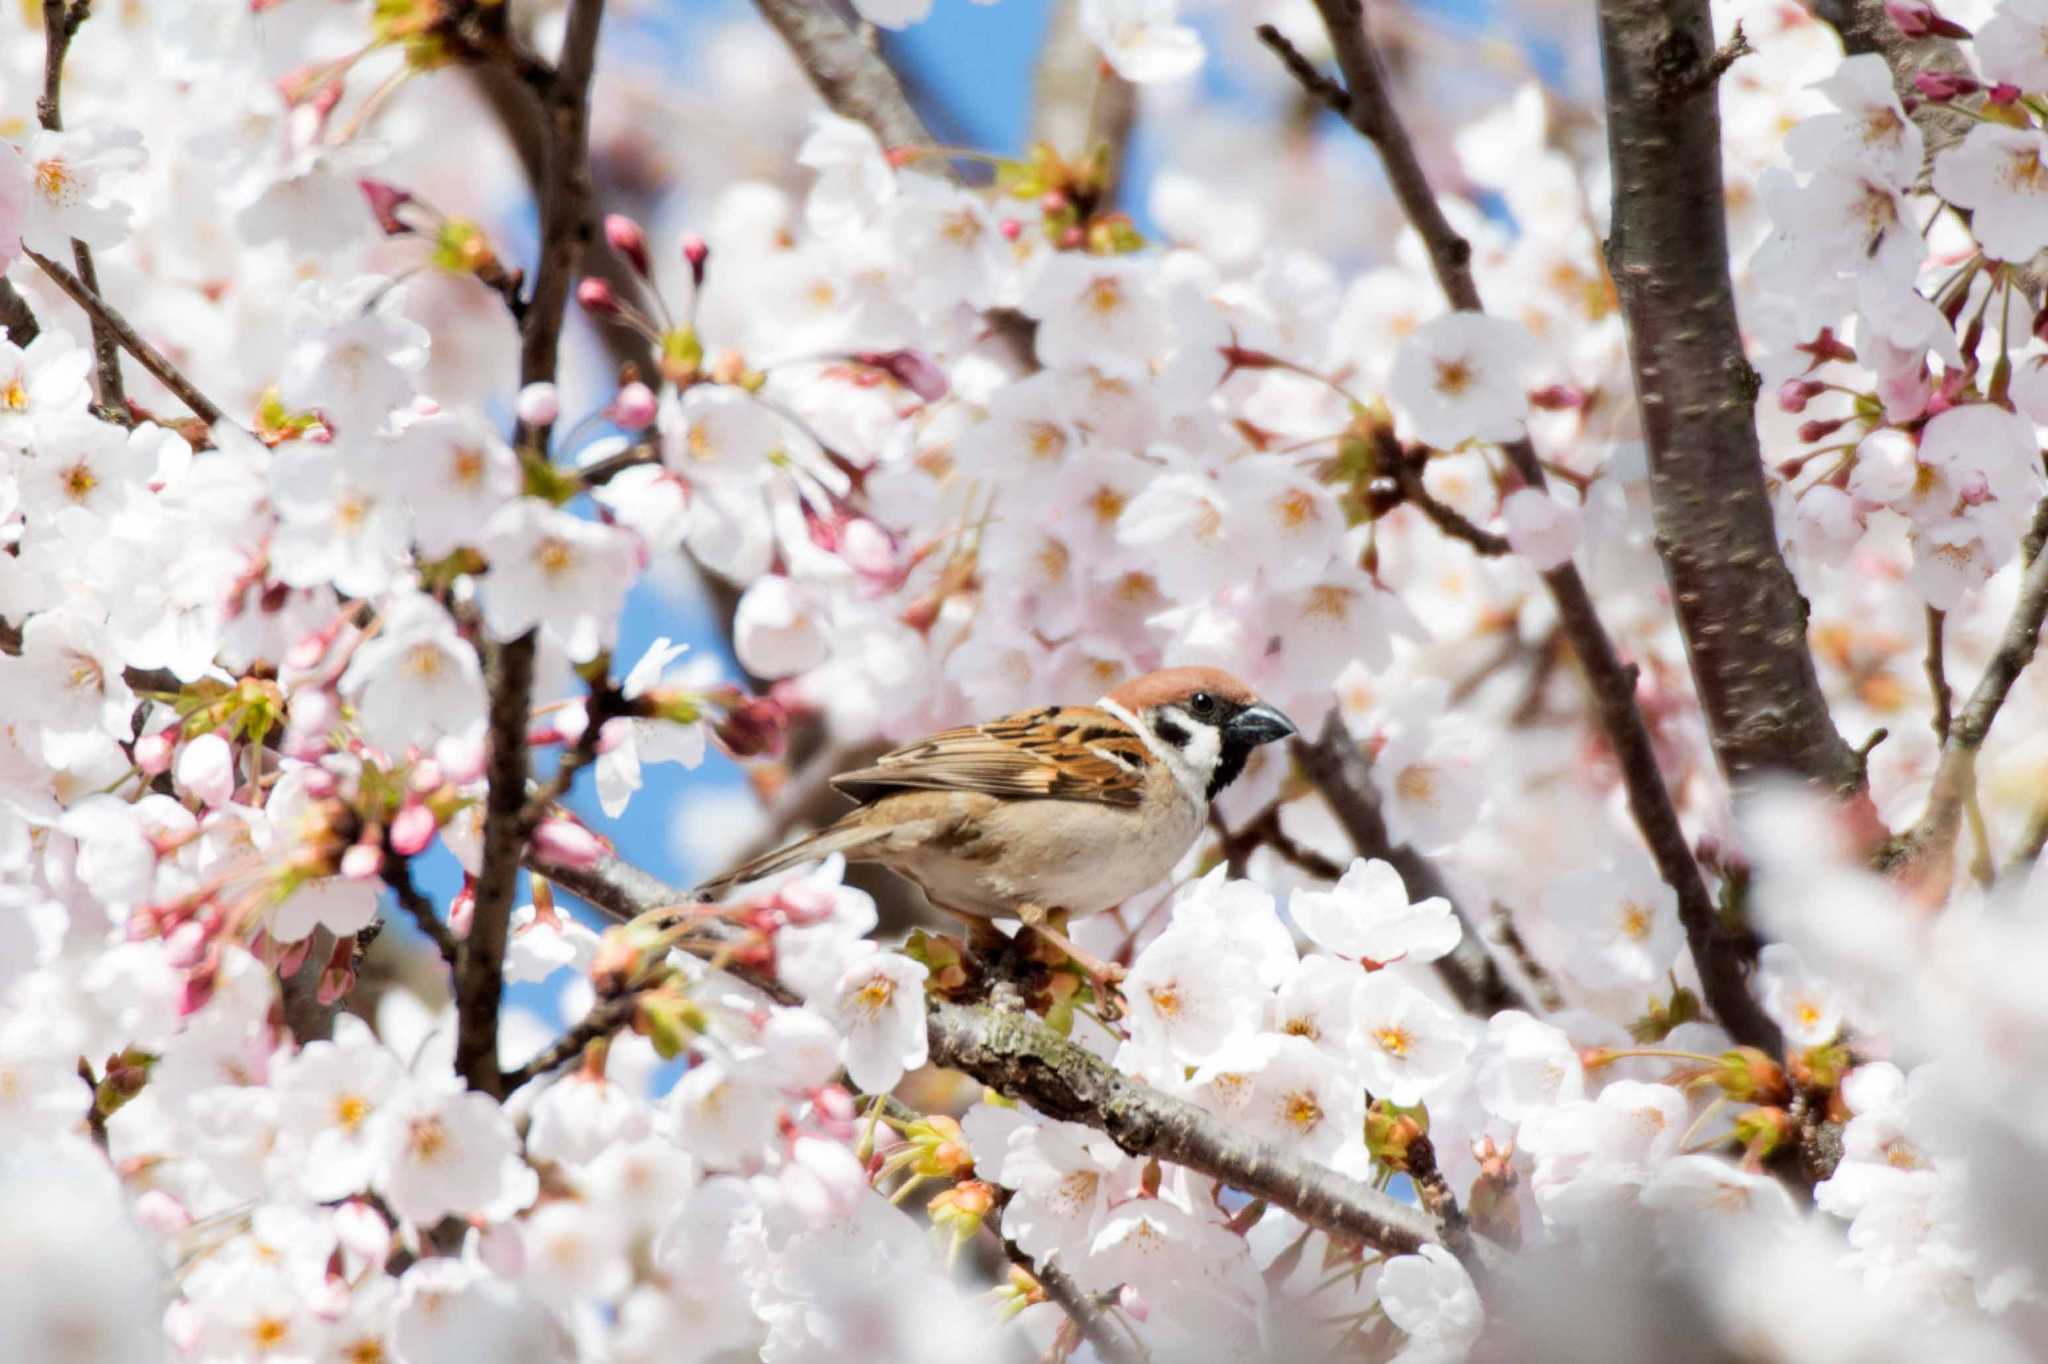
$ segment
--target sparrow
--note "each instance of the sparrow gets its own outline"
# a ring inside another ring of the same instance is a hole
[[[879,864],[918,885],[934,906],[972,923],[1016,917],[1090,975],[1102,1000],[1122,971],[1078,948],[1060,931],[1066,917],[1098,914],[1165,878],[1205,828],[1210,802],[1242,772],[1253,749],[1298,732],[1288,719],[1228,672],[1201,666],[1157,670],[1124,683],[1091,705],[1050,705],[942,732],[882,755],[873,765],[833,777],[832,786],[858,804],[833,824],[696,888],[699,899],[717,899],[734,887],[837,852],[852,862]]]

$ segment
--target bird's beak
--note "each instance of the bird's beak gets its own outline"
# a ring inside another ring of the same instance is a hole
[[[1240,711],[1226,723],[1226,728],[1230,737],[1248,746],[1258,746],[1297,734],[1297,727],[1280,712],[1270,705],[1259,703]]]

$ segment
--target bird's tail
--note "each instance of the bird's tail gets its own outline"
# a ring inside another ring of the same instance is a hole
[[[835,852],[854,853],[864,846],[887,836],[887,830],[860,827],[841,822],[780,848],[762,855],[696,887],[693,894],[699,900],[719,899],[736,886],[766,877],[802,863],[820,860]]]

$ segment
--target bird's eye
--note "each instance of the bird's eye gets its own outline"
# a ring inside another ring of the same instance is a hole
[[[1190,699],[1189,705],[1192,712],[1195,716],[1205,718],[1213,714],[1217,704],[1211,694],[1204,692],[1196,692]]]

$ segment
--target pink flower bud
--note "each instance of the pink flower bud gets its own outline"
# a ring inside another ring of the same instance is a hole
[[[567,819],[551,819],[541,823],[532,836],[533,847],[538,855],[546,861],[572,868],[585,868],[595,865],[603,855],[603,848],[596,836],[579,824]]]
[[[837,897],[833,888],[820,886],[804,881],[793,881],[778,887],[775,903],[792,926],[807,927],[821,924],[833,918],[836,911]]]
[[[236,785],[235,763],[232,748],[219,734],[204,734],[188,742],[175,759],[174,778],[180,789],[196,797],[209,808],[216,808],[227,803]]]
[[[1847,417],[1828,420],[1815,420],[1804,423],[1798,428],[1798,439],[1804,443],[1815,443],[1832,434],[1846,424]]]
[[[701,236],[693,232],[686,232],[681,239],[681,252],[692,273],[693,282],[698,285],[702,284],[708,259],[709,250],[708,245]]]
[[[860,353],[855,358],[861,363],[880,369],[926,402],[934,402],[944,397],[949,390],[949,382],[945,373],[934,362],[919,352],[908,349],[877,353],[873,352]]]
[[[1920,95],[1933,102],[1947,102],[1959,96],[1972,94],[1982,88],[1978,81],[1961,72],[1935,70],[1918,72],[1913,79],[1914,86]]]
[[[1019,219],[1005,217],[998,222],[998,232],[1008,241],[1015,242],[1021,237],[1023,226]]]
[[[522,423],[535,427],[551,426],[560,416],[560,405],[557,386],[550,382],[535,382],[522,387],[515,401],[515,414]]]
[[[193,1219],[189,1211],[176,1199],[162,1190],[149,1189],[138,1195],[132,1205],[132,1213],[136,1221],[147,1230],[160,1237],[172,1236],[190,1226]]]
[[[1782,411],[1795,414],[1803,412],[1809,400],[1823,390],[1823,385],[1818,382],[1793,378],[1785,381],[1778,390],[1777,401]]]
[[[409,192],[380,181],[363,178],[358,183],[381,230],[388,236],[408,235],[415,230],[400,219],[396,211],[415,200]]]
[[[177,969],[188,969],[199,964],[204,959],[209,943],[209,935],[205,926],[197,920],[188,920],[170,932],[165,938],[164,957],[166,963]]]
[[[476,904],[474,879],[466,876],[463,886],[451,901],[447,916],[447,922],[452,934],[459,939],[466,939],[473,922]]]
[[[2002,107],[2011,105],[2019,99],[2022,92],[2018,86],[2006,82],[1998,82],[1986,88],[1986,99],[1989,104]]]
[[[1903,34],[1912,38],[1939,37],[1962,39],[1972,36],[1969,30],[1939,15],[1927,0],[1886,0],[1884,7],[1886,14]]]
[[[1131,1285],[1125,1284],[1118,1290],[1118,1305],[1141,1324],[1149,1318],[1149,1305],[1141,1294]]]
[[[433,810],[423,803],[414,803],[403,806],[392,819],[387,835],[387,842],[393,854],[404,857],[416,856],[431,845],[437,831],[437,823]]]
[[[339,793],[341,784],[339,775],[324,767],[308,768],[305,783],[305,790],[310,797],[317,800],[329,799]]]
[[[1040,201],[1041,212],[1049,217],[1065,211],[1071,206],[1071,202],[1063,191],[1051,190],[1042,195]]]
[[[276,962],[277,973],[282,977],[290,977],[297,974],[309,957],[312,945],[312,937],[308,937],[289,944],[279,944],[280,954]]]
[[[322,1006],[331,1006],[345,998],[355,986],[356,976],[351,966],[337,967],[331,964],[321,972],[316,992],[318,1001]]]
[[[1584,390],[1572,385],[1555,384],[1543,387],[1530,392],[1529,398],[1532,405],[1542,410],[1555,411],[1577,410],[1585,405],[1586,397]]]
[[[646,384],[635,381],[621,388],[609,410],[609,416],[614,423],[627,430],[636,432],[644,429],[654,421],[658,410],[656,396]]]
[[[170,769],[175,747],[175,731],[169,730],[143,736],[136,740],[132,748],[133,760],[140,771],[147,776],[157,776]]]
[[[610,284],[600,277],[592,276],[584,279],[578,284],[576,291],[577,302],[586,312],[603,317],[617,316],[621,310]]]
[[[605,217],[603,227],[607,244],[628,263],[642,279],[650,277],[651,267],[645,234],[640,225],[634,220],[622,214],[610,214]]]
[[[339,869],[341,876],[348,880],[365,881],[376,880],[381,876],[383,864],[383,851],[381,847],[368,843],[357,843],[345,850],[340,860]]]
[[[340,1246],[359,1262],[381,1262],[388,1257],[391,1247],[391,1227],[373,1207],[360,1199],[351,1199],[333,1210],[333,1223]]]
[[[413,765],[407,775],[407,787],[411,792],[421,795],[427,795],[441,788],[447,781],[440,764],[432,758],[422,758]]]
[[[836,1084],[828,1084],[818,1089],[813,1096],[814,1104],[820,1117],[829,1122],[844,1122],[852,1120],[859,1113],[859,1107],[845,1088]]]

